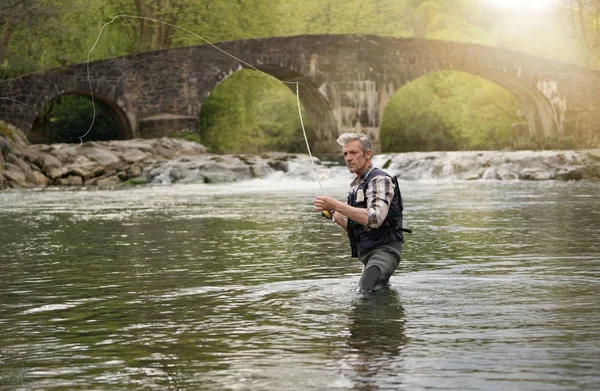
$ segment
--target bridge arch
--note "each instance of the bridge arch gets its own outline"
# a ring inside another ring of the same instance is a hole
[[[359,131],[370,134],[378,148],[382,111],[391,95],[403,85],[419,76],[439,70],[456,70],[478,75],[498,84],[518,96],[529,133],[539,139],[560,135],[570,129],[581,129],[585,139],[600,139],[600,72],[575,65],[553,61],[509,50],[474,44],[406,38],[383,37],[368,35],[304,35],[223,42],[216,46],[246,62],[241,63],[208,45],[193,46],[138,54],[92,62],[89,67],[94,93],[121,108],[130,125],[130,137],[139,137],[139,123],[146,119],[165,114],[187,118],[197,118],[204,100],[220,80],[246,64],[265,70],[283,81],[300,81],[300,95],[318,138],[313,148],[319,152],[337,152],[339,149],[334,140],[340,132]],[[0,97],[9,97],[39,109],[55,95],[68,91],[86,91],[89,87],[87,77],[87,64],[77,64],[0,82]],[[0,118],[23,129],[29,129],[36,115],[31,109],[8,100],[0,100]]]
[[[284,84],[291,91],[294,96],[298,96],[301,103],[305,110],[311,125],[312,132],[316,138],[315,146],[317,150],[323,149],[323,146],[328,145],[335,141],[334,136],[330,130],[336,128],[336,119],[328,98],[319,90],[324,80],[322,80],[319,86],[319,78],[313,78],[296,70],[291,67],[277,64],[263,64],[260,59],[254,59],[252,66],[244,65],[236,68],[227,73],[222,73],[214,76],[207,85],[207,96],[219,86],[224,81],[238,71],[244,69],[248,70],[251,69],[261,72],[265,78],[271,77]],[[300,125],[299,117],[298,121]]]
[[[115,102],[103,95],[94,93],[92,100],[92,95],[89,90],[77,90],[67,91],[50,98],[43,106],[45,111],[39,114],[32,123],[32,128],[27,130],[28,139],[33,143],[72,142],[79,142],[80,140],[73,137],[60,138],[50,135],[48,131],[48,127],[53,126],[46,121],[62,120],[64,118],[51,118],[54,110],[54,102],[60,102],[63,97],[75,96],[84,100],[89,104],[85,112],[81,114],[86,121],[80,125],[78,129],[67,129],[78,137],[87,134],[94,120],[94,127],[98,127],[98,122],[104,114],[109,117],[114,127],[111,133],[111,139],[130,139],[134,135],[128,118],[123,109]],[[89,141],[94,141],[103,138],[98,138],[94,133],[95,128],[92,128],[91,132],[84,138]],[[93,117],[94,111],[92,101],[94,102],[97,108],[95,111],[95,118]],[[85,118],[88,113],[90,118]]]
[[[524,119],[519,117],[519,101],[517,96],[495,83],[476,75],[464,72],[443,70],[420,76],[396,90],[382,109],[381,138],[383,152],[405,152],[423,150],[492,149],[530,147],[529,139],[521,141],[517,146],[514,142],[514,125],[523,123]]]

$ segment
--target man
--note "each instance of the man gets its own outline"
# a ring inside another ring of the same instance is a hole
[[[345,162],[350,172],[356,174],[356,178],[352,182],[347,204],[327,196],[317,196],[314,202],[315,209],[330,212],[333,220],[348,232],[353,257],[357,257],[364,265],[364,270],[358,285],[361,290],[378,290],[385,286],[401,260],[404,238],[403,231],[411,232],[402,228],[402,200],[398,183],[395,178],[372,165],[372,145],[368,135],[356,133],[344,133],[336,141],[342,147]]]

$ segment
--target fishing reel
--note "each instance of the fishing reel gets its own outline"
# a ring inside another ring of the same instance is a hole
[[[331,221],[335,222],[334,218],[333,220],[333,215],[334,211],[322,210],[321,213],[321,215]]]

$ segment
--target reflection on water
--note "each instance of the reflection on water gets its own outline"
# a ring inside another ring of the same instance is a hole
[[[299,181],[278,182],[256,181],[234,185],[198,185],[138,188],[118,191],[56,190],[0,193],[0,389],[140,389],[277,390],[492,389],[597,389],[600,385],[600,302],[597,291],[600,276],[600,184],[581,182],[406,182],[401,184],[406,204],[406,224],[415,232],[408,236],[402,263],[389,288],[374,297],[361,297],[354,289],[360,275],[360,262],[350,259],[346,236],[312,210],[315,184]],[[325,191],[343,200],[346,188],[331,184]]]
[[[398,364],[402,362],[402,351],[408,341],[405,332],[404,310],[399,299],[399,293],[391,289],[387,289],[371,297],[363,298],[353,301],[350,315],[349,334],[347,344],[350,350],[347,357],[352,364],[357,377],[353,389],[358,390],[372,390],[376,384],[385,384],[388,389],[396,389],[403,384],[401,374],[396,372]]]

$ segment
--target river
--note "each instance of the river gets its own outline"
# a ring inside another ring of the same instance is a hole
[[[600,182],[519,181],[400,181],[405,203],[405,225],[414,231],[407,238],[403,260],[386,291],[368,298],[353,291],[361,273],[360,263],[350,258],[346,236],[312,209],[312,200],[319,190],[315,180],[258,179],[236,184],[183,184],[135,187],[118,190],[77,189],[15,190],[0,192],[0,390],[141,389],[248,390],[444,390],[587,390],[600,389]],[[323,192],[344,200],[347,189],[346,177],[338,181],[325,181]]]

